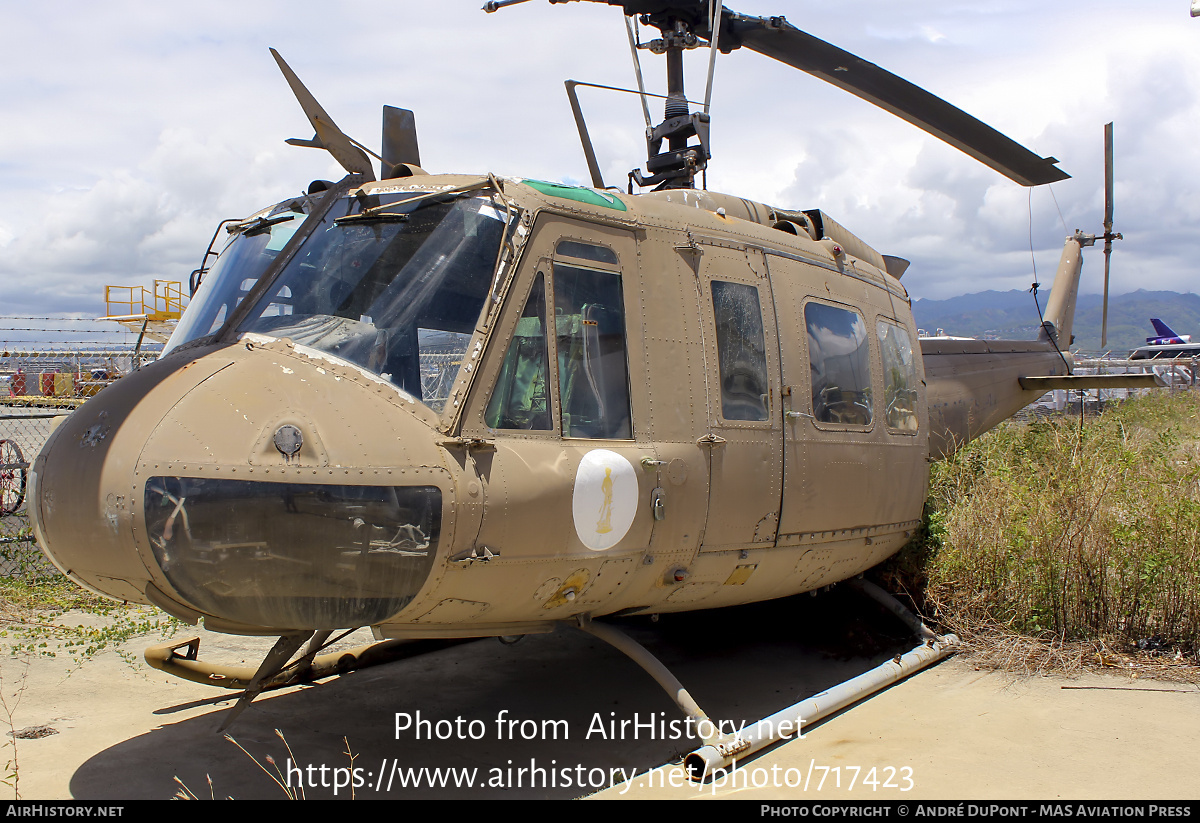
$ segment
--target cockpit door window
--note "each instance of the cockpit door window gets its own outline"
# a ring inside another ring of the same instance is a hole
[[[617,439],[633,439],[626,346],[626,333],[621,278],[618,272],[586,269],[556,261],[554,268],[555,316],[559,385],[563,435],[567,437]]]
[[[501,429],[548,430],[552,427],[551,410],[548,397],[549,363],[546,333],[546,305],[544,275],[539,271],[521,316],[518,320],[485,413],[487,427]]]

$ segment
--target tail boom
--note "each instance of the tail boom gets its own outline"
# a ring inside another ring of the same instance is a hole
[[[1069,352],[1060,353],[1049,340],[1023,341],[954,340],[941,338],[923,338],[921,342],[926,381],[930,424],[929,452],[932,459],[946,458],[967,442],[996,426],[1039,398],[1046,390],[1042,388],[1023,388],[1021,381],[1026,377],[1068,375],[1074,363]]]

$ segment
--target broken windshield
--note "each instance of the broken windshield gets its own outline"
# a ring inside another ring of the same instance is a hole
[[[414,198],[412,192],[402,195],[353,195],[342,198],[323,218],[237,330],[290,339],[296,344],[318,349],[353,363],[396,385],[440,413],[445,405],[490,290],[493,273],[506,224],[506,209],[489,195]]]

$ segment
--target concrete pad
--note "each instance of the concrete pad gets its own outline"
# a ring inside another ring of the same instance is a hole
[[[1200,752],[1194,744],[1200,731],[1200,689],[1176,684],[1097,675],[1076,678],[1024,677],[977,671],[968,663],[949,659],[807,730],[803,739],[788,740],[703,785],[671,785],[671,772],[640,776],[630,791],[608,790],[598,797],[698,799],[859,799],[989,800],[1194,799],[1200,796]]]

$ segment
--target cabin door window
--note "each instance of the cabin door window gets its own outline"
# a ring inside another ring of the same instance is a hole
[[[727,420],[752,421],[767,421],[769,416],[769,383],[762,315],[757,287],[715,280],[711,284],[715,320],[721,393],[722,417]]]
[[[906,330],[894,323],[878,320],[877,333],[880,344],[880,352],[884,375],[884,404],[886,425],[891,429],[914,434],[918,431],[918,386],[920,380],[910,338]]]
[[[868,327],[858,312],[811,301],[804,308],[809,346],[813,415],[818,423],[861,427],[870,426],[872,419],[872,394]]]

